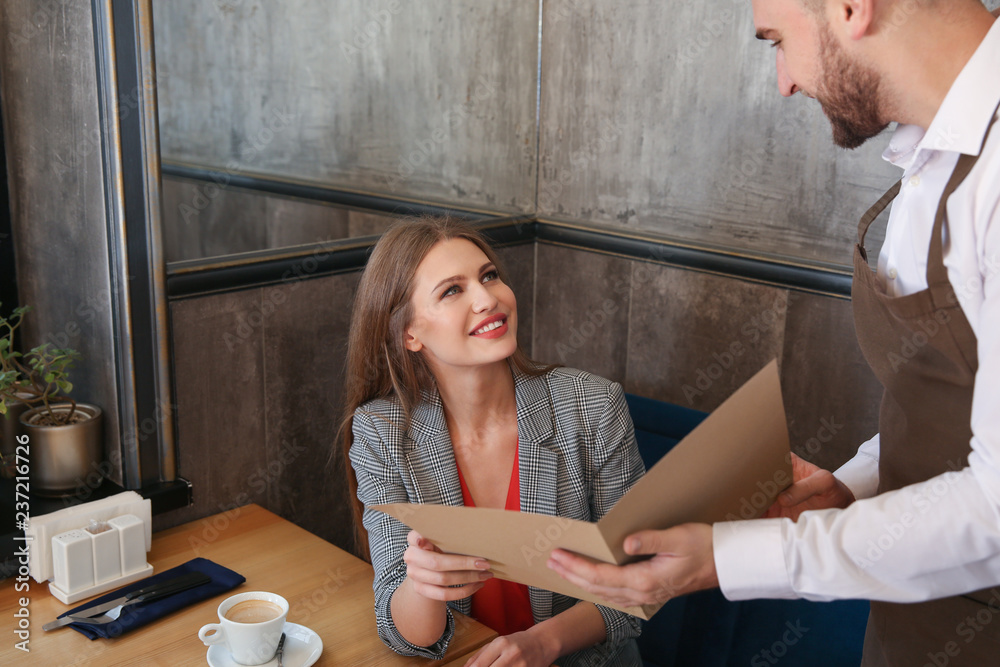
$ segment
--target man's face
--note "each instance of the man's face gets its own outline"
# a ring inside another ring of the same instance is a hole
[[[879,104],[879,76],[871,68],[853,59],[838,42],[825,17],[814,13],[805,7],[801,0],[752,0],[757,38],[771,41],[776,51],[776,64],[779,88],[782,95],[787,96],[800,92],[819,101],[832,126],[834,143],[845,148],[856,148],[885,129],[889,122],[882,120]]]

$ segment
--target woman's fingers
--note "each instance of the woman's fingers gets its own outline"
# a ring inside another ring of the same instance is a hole
[[[407,536],[407,542],[409,546],[411,546],[426,550],[440,552],[440,550],[429,541],[418,533],[417,531],[411,530]]]
[[[407,565],[407,578],[412,582],[415,592],[430,599],[442,601],[451,601],[465,598],[480,590],[487,580],[494,576],[488,570],[489,564],[480,559],[428,551],[412,546],[404,552],[404,560]],[[482,569],[475,565],[478,563],[488,569]]]
[[[440,586],[424,583],[411,577],[411,581],[414,592],[429,599],[446,602],[458,600],[466,598],[477,592],[484,586],[485,582],[481,582],[458,586]]]
[[[463,572],[469,572],[475,574],[489,574],[490,566],[488,562],[480,558],[435,552],[411,546],[404,553],[403,557],[409,569],[415,567],[440,573]]]
[[[488,561],[480,558],[444,553],[416,532],[412,531],[407,536],[408,548],[404,551],[403,558],[407,566],[407,576],[415,583],[415,588],[421,595],[439,600],[453,600],[465,597],[480,589],[485,581],[493,577]]]

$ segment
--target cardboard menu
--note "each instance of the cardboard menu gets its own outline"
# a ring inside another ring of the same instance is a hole
[[[373,506],[412,528],[446,552],[473,555],[489,560],[497,577],[587,600],[648,620],[663,604],[627,607],[612,605],[572,584],[547,567],[548,554],[557,547],[603,562],[623,564],[642,559],[626,555],[622,547],[625,537],[640,530],[663,529],[686,522],[713,522],[757,518],[792,481],[788,434],[776,361],[772,361],[722,404],[642,477],[599,522],[593,523],[551,516],[493,509],[403,503]]]

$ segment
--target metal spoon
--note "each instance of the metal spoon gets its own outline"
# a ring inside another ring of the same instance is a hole
[[[285,641],[286,636],[284,631],[281,636],[277,645],[275,657],[276,657],[278,662],[277,667],[283,667],[282,665],[283,645]]]

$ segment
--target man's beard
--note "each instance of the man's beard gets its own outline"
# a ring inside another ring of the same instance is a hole
[[[820,27],[820,55],[822,67],[822,76],[816,95],[832,126],[834,144],[850,150],[859,147],[869,139],[881,133],[890,124],[882,120],[879,108],[879,97],[880,79],[876,72],[864,65],[852,61],[838,44],[829,27],[825,25]]]

